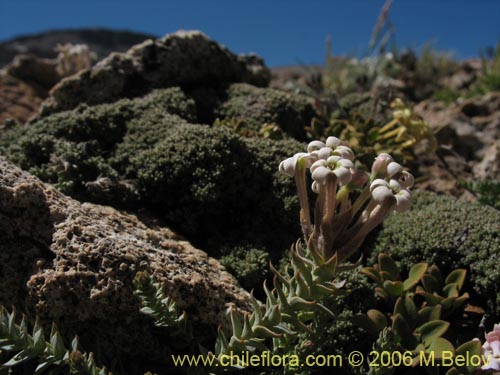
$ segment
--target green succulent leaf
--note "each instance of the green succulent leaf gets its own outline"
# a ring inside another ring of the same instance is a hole
[[[371,267],[365,267],[361,269],[361,273],[365,275],[376,283],[381,286],[383,285],[383,280],[380,274],[375,268]]]
[[[425,290],[426,291],[431,294],[439,291],[440,287],[438,280],[433,276],[430,274],[424,274],[422,277],[422,284]]]
[[[477,356],[481,355],[481,345],[480,341],[476,340],[471,340],[459,346],[456,350],[456,356],[460,355],[466,357]],[[454,374],[472,374],[477,369],[473,366],[459,366],[454,368],[456,372]]]
[[[404,281],[404,291],[409,291],[416,286],[421,279],[422,277],[425,273],[428,267],[428,263],[419,263],[415,265],[414,265],[410,270],[408,278]]]
[[[381,275],[383,271],[389,278],[384,278],[384,280],[389,280],[394,281],[399,280],[400,274],[399,270],[396,264],[392,258],[388,255],[383,253],[381,253],[378,258],[379,268],[380,266],[381,273]]]
[[[399,281],[393,281],[385,280],[383,286],[384,290],[391,296],[396,298],[402,295],[404,289],[403,284],[403,282]]]
[[[418,312],[418,321],[421,325],[427,322],[428,322],[441,319],[442,306],[438,304],[434,306],[428,306],[421,308]]]
[[[442,302],[444,298],[435,294],[433,294],[429,293],[422,289],[417,289],[416,294],[421,296],[424,298],[428,305],[433,306],[434,306],[441,303]]]
[[[392,328],[398,337],[401,344],[404,348],[408,350],[414,350],[418,343],[411,330],[407,322],[401,314],[395,314],[393,321]]]
[[[427,346],[431,345],[433,341],[440,337],[449,329],[450,323],[442,320],[438,320],[434,321],[430,321],[418,327],[417,330],[421,335],[421,341]]]
[[[405,318],[408,323],[410,327],[414,327],[416,323],[418,314],[417,313],[417,308],[414,302],[412,297],[408,296],[402,296],[398,298],[395,304],[394,313],[395,314],[399,313]]]
[[[442,287],[444,284],[444,278],[439,268],[436,265],[432,265],[429,267],[427,272],[437,280],[439,287],[438,289],[442,288]]]
[[[443,355],[443,352],[455,352],[454,346],[447,340],[441,337],[437,337],[436,339],[432,341],[430,345],[426,348],[426,352],[429,353],[434,353],[434,357],[437,359],[442,359]]]
[[[369,311],[368,309],[367,315],[368,319],[372,322],[378,332],[382,331],[388,324],[388,323],[387,319],[383,313],[378,310],[374,309],[370,309]]]
[[[453,271],[446,277],[445,282],[445,284],[450,284],[454,283],[458,285],[458,289],[460,290],[462,288],[465,281],[466,276],[467,272],[465,269],[457,269]]]

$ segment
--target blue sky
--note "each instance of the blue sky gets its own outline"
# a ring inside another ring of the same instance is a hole
[[[264,58],[269,66],[289,65],[299,63],[324,63],[326,35],[331,35],[334,54],[360,55],[367,45],[376,20],[384,0],[339,0],[307,1],[255,0],[249,1],[227,0],[176,0],[139,1],[119,0],[0,0],[0,40],[50,29],[90,27],[101,27],[133,30],[162,35],[181,29],[199,29],[236,52],[256,52]],[[495,45],[500,38],[500,0],[394,0],[390,16],[396,28],[396,41],[399,47],[420,47],[430,41],[436,48],[451,51],[459,58],[477,56],[479,49]]]

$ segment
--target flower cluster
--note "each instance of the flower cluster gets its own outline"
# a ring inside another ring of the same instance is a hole
[[[281,173],[295,178],[301,207],[300,221],[305,239],[311,251],[317,252],[327,259],[336,253],[339,261],[347,259],[359,248],[368,233],[378,225],[393,211],[403,212],[411,206],[411,188],[414,182],[413,176],[408,172],[388,154],[383,153],[377,156],[372,167],[371,175],[355,167],[353,151],[337,137],[328,137],[327,142],[315,141],[308,144],[307,152],[298,153],[280,163],[279,169]],[[310,171],[312,182],[311,189],[317,196],[314,212],[314,225],[311,219],[307,189],[306,170]],[[350,198],[350,193],[361,190],[354,202]]]
[[[483,357],[486,362],[481,368],[483,370],[489,370],[500,371],[500,324],[495,324],[493,330],[485,335],[486,340],[482,347],[482,351]]]

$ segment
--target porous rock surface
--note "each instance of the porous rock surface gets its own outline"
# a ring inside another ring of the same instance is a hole
[[[176,301],[181,309],[185,309],[194,323],[215,330],[216,324],[222,322],[228,303],[248,309],[248,293],[239,288],[235,280],[218,262],[179,238],[168,229],[146,225],[134,216],[120,212],[109,207],[77,202],[4,160],[0,160],[0,303],[38,314],[44,322],[55,321],[68,336],[78,334],[86,350],[98,352],[100,347],[106,348],[106,355],[113,356],[120,355],[130,359],[145,356],[151,360],[160,355],[156,350],[158,341],[150,319],[139,313],[139,304],[133,293],[132,281],[137,271],[145,269],[163,283],[165,291]]]
[[[51,97],[45,104],[44,111],[51,113],[74,108],[81,103],[94,104],[113,102],[119,98],[141,96],[155,88],[178,86],[186,90],[195,87],[219,87],[235,82],[245,82],[258,86],[267,86],[270,80],[270,72],[265,66],[262,59],[255,55],[243,55],[237,56],[199,31],[180,31],[155,40],[149,39],[131,48],[126,53],[113,53],[90,69],[82,71],[76,75],[66,78],[54,87],[51,92]]]

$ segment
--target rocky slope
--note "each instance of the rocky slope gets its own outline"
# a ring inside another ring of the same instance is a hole
[[[120,52],[125,51],[133,45],[156,36],[148,34],[126,31],[109,30],[100,28],[93,29],[54,30],[31,35],[22,36],[0,42],[0,67],[10,62],[16,55],[23,54],[32,54],[42,58],[54,58],[57,54],[54,50],[58,44],[85,44],[101,58],[104,58],[112,52]]]
[[[217,324],[225,319],[225,310],[230,303],[243,308],[247,307],[248,293],[238,287],[234,278],[225,271],[219,263],[177,236],[170,229],[146,225],[134,216],[107,207],[77,202],[4,160],[0,159],[0,295],[0,303],[9,306],[14,305],[19,309],[39,316],[46,324],[54,320],[69,337],[78,333],[85,348],[97,354],[104,350],[106,362],[118,355],[130,362],[161,358],[162,352],[158,348],[162,339],[152,327],[151,322],[139,313],[139,303],[133,293],[132,281],[137,271],[146,270],[162,282],[165,292],[173,298],[181,309],[185,309],[196,326],[203,327],[213,337]]]

